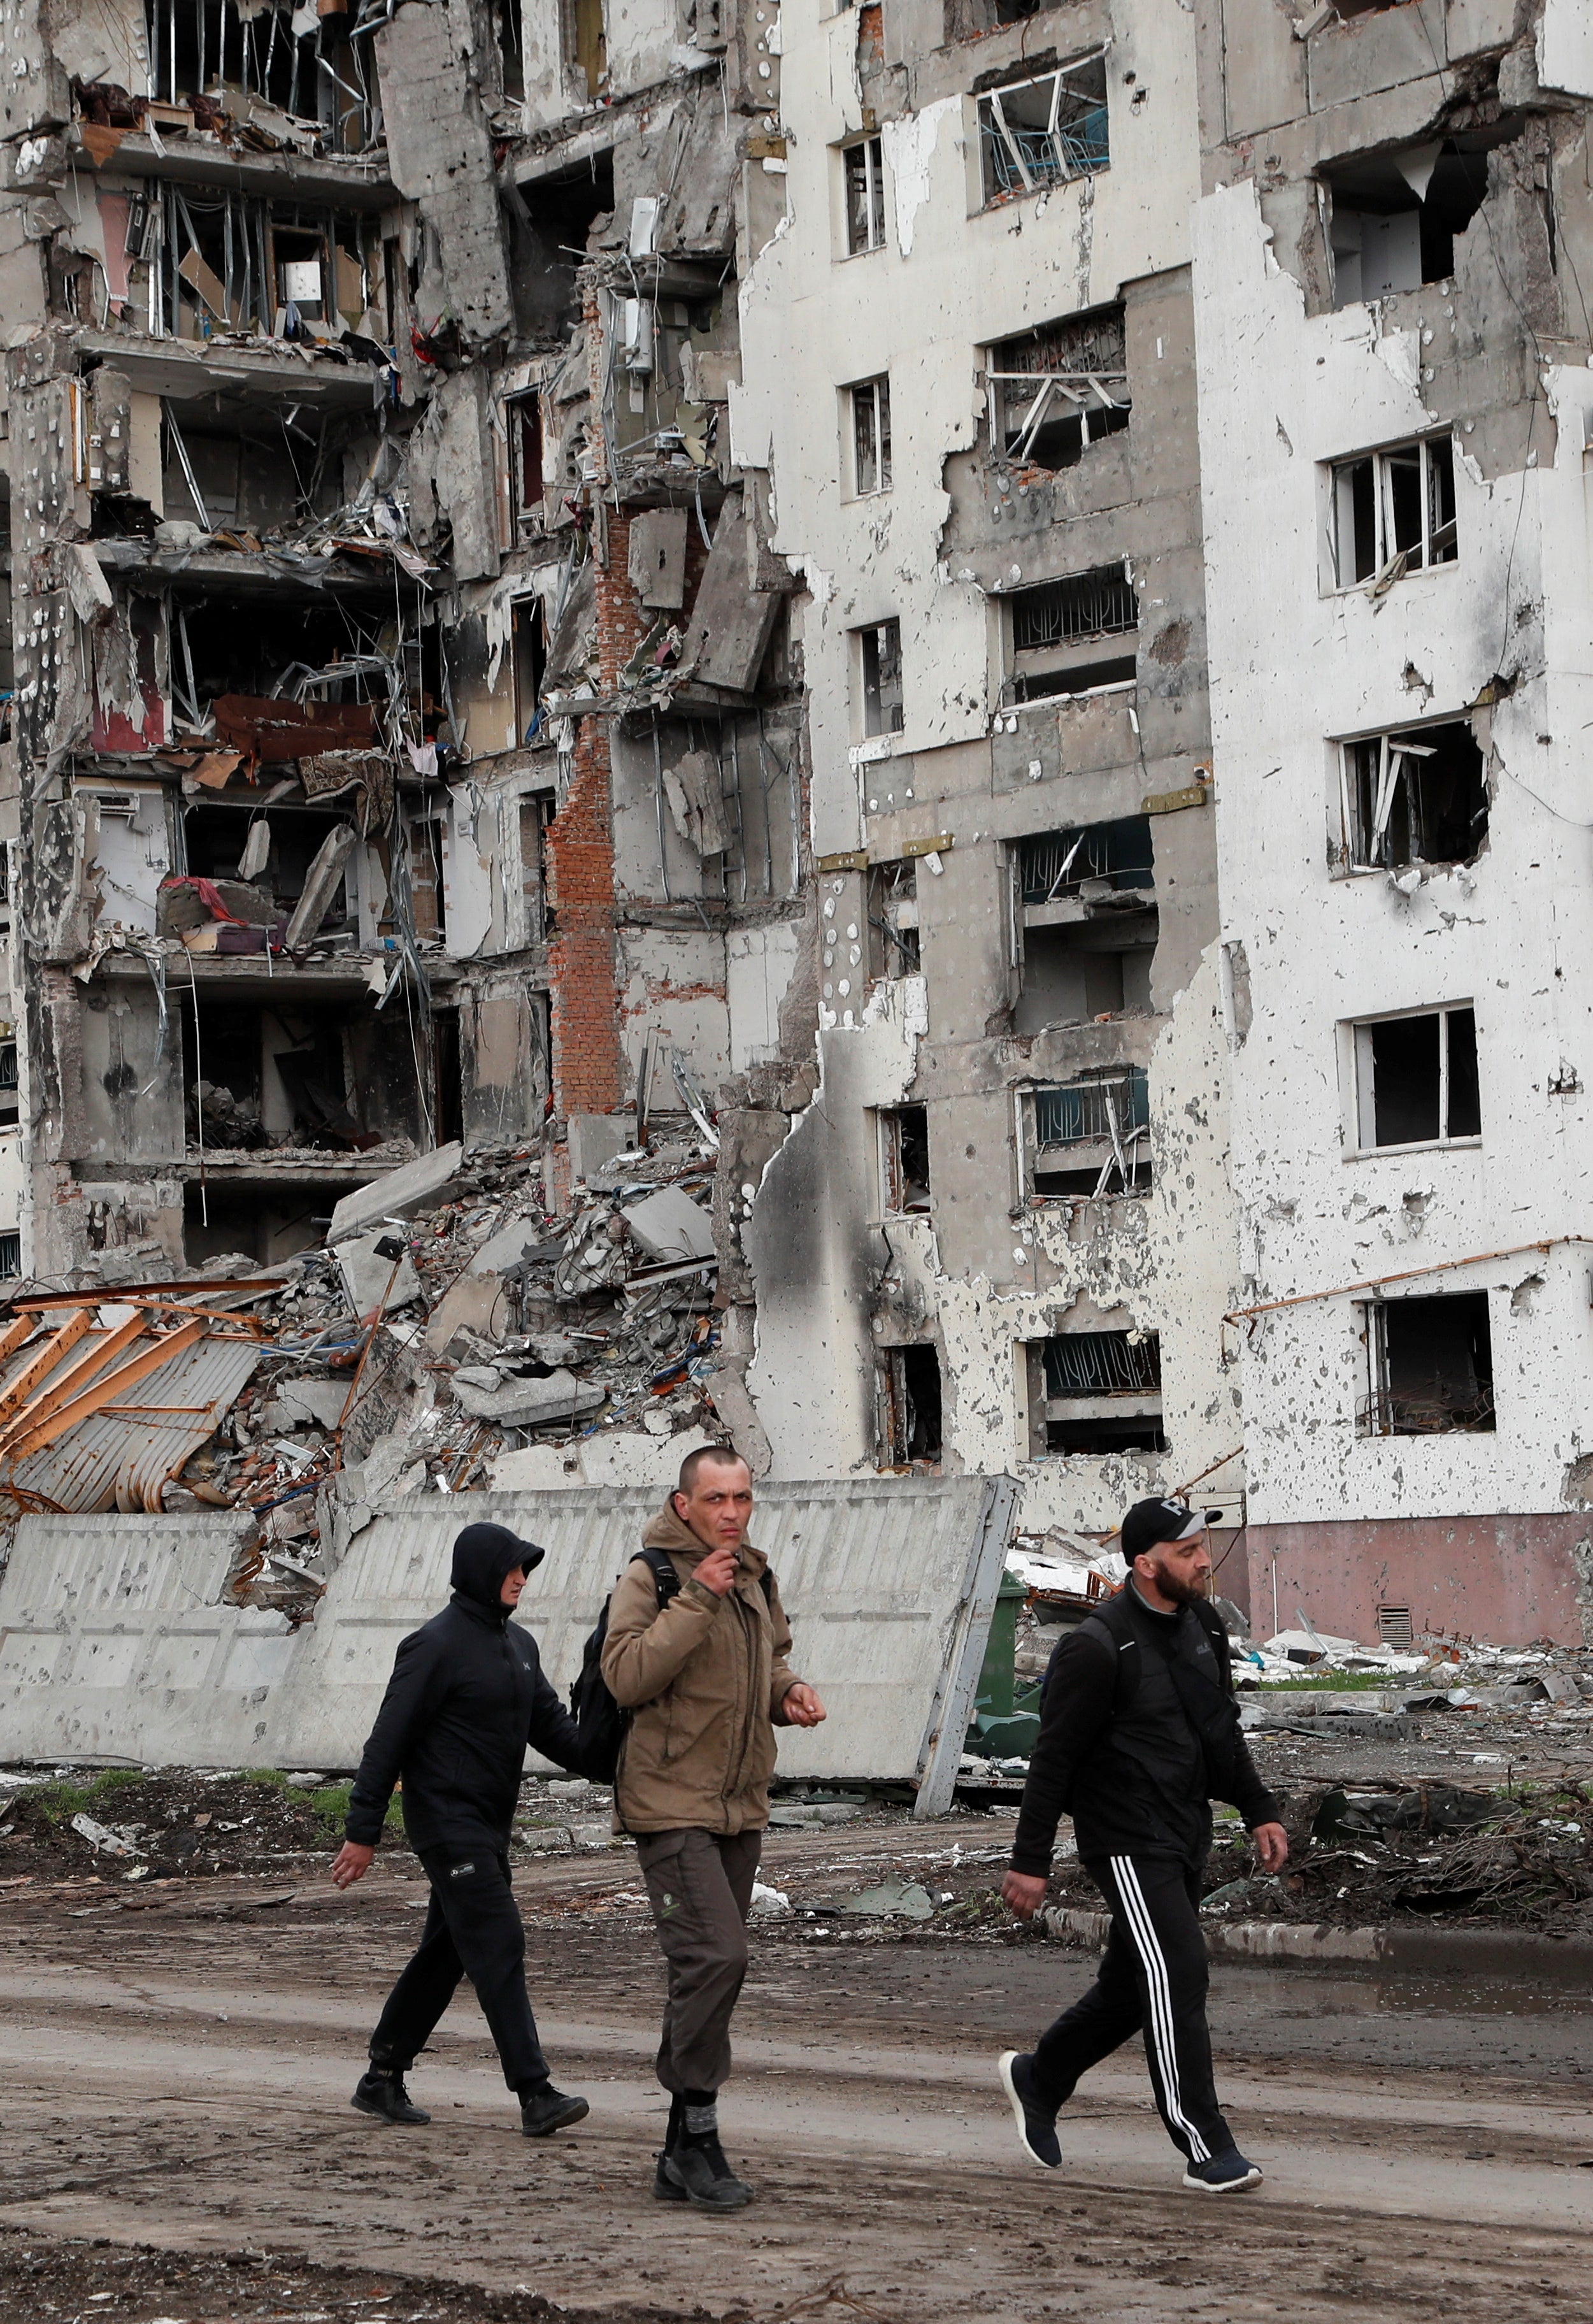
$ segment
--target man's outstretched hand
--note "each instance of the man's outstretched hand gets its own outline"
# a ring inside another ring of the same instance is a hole
[[[1007,1905],[1022,1920],[1029,1921],[1045,1903],[1048,1883],[1045,1877],[1025,1875],[1009,1868],[1004,1876],[1000,1893]]]
[[[375,1852],[374,1847],[345,1841],[334,1860],[330,1876],[334,1883],[340,1890],[349,1887],[364,1877],[373,1862]]]
[[[815,1727],[825,1719],[826,1714],[821,1700],[813,1687],[804,1682],[796,1682],[787,1691],[781,1706],[786,1719],[792,1724],[806,1728]]]
[[[1289,1845],[1285,1829],[1281,1823],[1270,1822],[1256,1827],[1251,1835],[1262,1872],[1274,1875],[1282,1869],[1289,1856]]]

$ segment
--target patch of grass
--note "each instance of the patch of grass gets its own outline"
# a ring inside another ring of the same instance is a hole
[[[243,1769],[243,1780],[284,1792],[299,1787],[290,1786],[285,1771],[272,1767]]]
[[[117,1794],[145,1781],[142,1769],[108,1769],[86,1783],[62,1782],[40,1787],[26,1795],[49,1822],[64,1822],[81,1812],[96,1814],[114,1809]]]
[[[345,1823],[352,1794],[352,1783],[320,1787],[308,1795],[309,1803],[318,1819],[328,1830],[340,1835]],[[401,1800],[395,1795],[389,1805],[384,1821],[384,1831],[402,1834],[402,1813]]]

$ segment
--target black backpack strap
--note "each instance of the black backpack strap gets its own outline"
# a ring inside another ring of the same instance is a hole
[[[669,1553],[662,1548],[644,1547],[633,1561],[644,1563],[652,1573],[656,1588],[658,1609],[662,1612],[681,1587],[678,1572]]]
[[[774,1582],[771,1571],[766,1566],[760,1578],[760,1583],[767,1606],[772,1610],[774,1597]]]

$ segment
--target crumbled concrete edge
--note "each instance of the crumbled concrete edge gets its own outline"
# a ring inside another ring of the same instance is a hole
[[[1520,1930],[1439,1929],[1252,1922],[1202,1924],[1212,1960],[1277,1965],[1358,1965],[1403,1974],[1532,1976],[1584,1984],[1593,1976],[1593,1943]],[[1039,1917],[1047,1936],[1058,1942],[1104,1947],[1110,1926],[1109,1914],[1064,1906],[1047,1907]]]

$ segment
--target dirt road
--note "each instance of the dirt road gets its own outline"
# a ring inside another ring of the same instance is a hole
[[[422,2132],[380,2129],[346,2106],[374,2008],[415,1933],[423,1892],[414,1878],[379,1874],[345,1899],[321,1885],[240,1878],[118,1893],[110,1883],[0,1896],[0,1987],[6,2080],[0,2111],[0,2319],[106,2314],[120,2319],[535,2315],[545,2300],[613,2324],[645,2316],[991,2320],[1216,2319],[1444,2318],[1449,2324],[1593,2309],[1593,2126],[1587,2117],[1593,2002],[1500,1989],[1427,1989],[1298,1972],[1219,1971],[1212,2009],[1222,2089],[1241,2142],[1268,2171],[1263,2191],[1223,2205],[1183,2193],[1136,2052],[1100,2070],[1064,2118],[1065,2170],[1045,2175],[1019,2155],[990,2068],[997,2049],[1026,2040],[1091,1973],[1085,1955],[991,1935],[872,1942],[830,1918],[827,1937],[778,1919],[759,1927],[724,2121],[727,2145],[760,2190],[758,2204],[732,2222],[675,2213],[648,2195],[665,2104],[649,2070],[661,1978],[630,1855],[535,1865],[518,1877],[529,1926],[533,1990],[558,2080],[592,2097],[590,2122],[543,2146],[523,2141],[468,1994],[411,2080],[435,2121]],[[862,1878],[903,1860],[903,1834],[782,1836],[770,1844],[772,1877],[817,1857]],[[911,1836],[920,1877],[971,1829]],[[457,2286],[432,2304],[415,2279]]]

